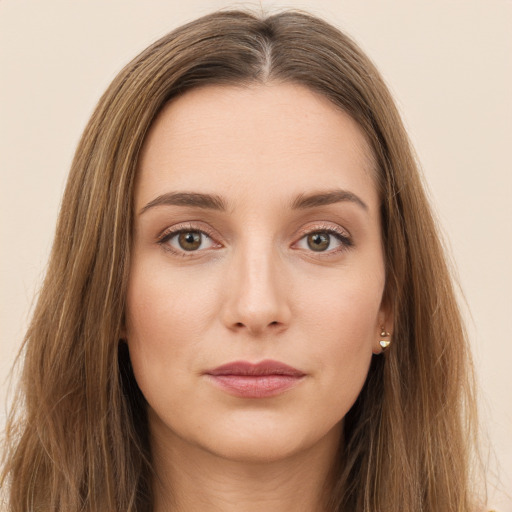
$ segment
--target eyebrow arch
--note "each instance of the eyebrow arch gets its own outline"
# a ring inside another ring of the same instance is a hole
[[[208,194],[188,192],[178,192],[174,193],[170,193],[162,194],[148,203],[140,210],[139,215],[154,207],[163,205],[186,206],[222,211],[226,211],[226,203],[220,196]]]
[[[335,204],[335,203],[348,201],[356,204],[366,211],[368,210],[367,204],[360,198],[352,192],[340,189],[332,190],[309,194],[301,194],[292,202],[291,209],[304,209]]]

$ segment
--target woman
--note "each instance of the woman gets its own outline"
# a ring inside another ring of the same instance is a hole
[[[4,477],[9,486],[9,510],[181,510],[477,511],[470,473],[475,411],[467,343],[438,236],[405,131],[389,93],[375,68],[351,40],[327,23],[303,13],[287,12],[263,18],[240,11],[214,13],[177,29],[147,49],[121,72],[103,96],[79,144],[65,194],[48,272],[25,343],[22,395],[24,413],[11,417]]]

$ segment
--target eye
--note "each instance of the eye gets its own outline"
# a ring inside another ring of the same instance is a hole
[[[348,236],[333,229],[326,229],[324,230],[320,230],[309,232],[297,242],[296,247],[300,249],[310,250],[316,252],[335,252],[351,246],[352,242]]]
[[[217,245],[210,236],[201,230],[187,229],[178,230],[167,232],[164,235],[159,241],[160,244],[168,246],[168,248],[176,252],[193,252],[211,248]]]

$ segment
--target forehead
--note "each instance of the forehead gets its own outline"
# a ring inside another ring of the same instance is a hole
[[[207,86],[191,90],[167,104],[154,122],[145,141],[139,163],[139,172],[136,194],[136,203],[148,199],[162,188],[191,189],[208,192],[214,187],[226,193],[256,193],[257,189],[267,186],[267,191],[301,193],[314,186],[320,189],[337,187],[357,189],[370,202],[376,198],[372,152],[358,123],[323,96],[301,85],[289,83],[272,83],[247,86]]]

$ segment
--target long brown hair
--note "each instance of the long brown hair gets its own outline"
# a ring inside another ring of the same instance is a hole
[[[379,191],[382,199],[382,229],[387,270],[385,296],[394,311],[393,344],[385,356],[374,357],[366,383],[358,399],[345,418],[339,476],[329,500],[330,510],[349,512],[402,511],[449,512],[475,510],[470,485],[471,450],[475,421],[472,373],[466,338],[443,251],[408,138],[389,92],[375,67],[351,39],[322,20],[301,12],[288,11],[264,17],[241,11],[220,11],[180,27],[150,46],[123,69],[102,97],[78,145],[65,192],[46,278],[24,343],[21,393],[8,422],[3,482],[8,488],[8,511],[150,511],[152,472],[147,430],[146,404],[134,380],[125,344],[120,344],[131,244],[133,191],[139,152],[151,124],[165,103],[192,88],[212,84],[243,84],[273,82],[296,82],[322,94],[359,122],[373,150]]]

